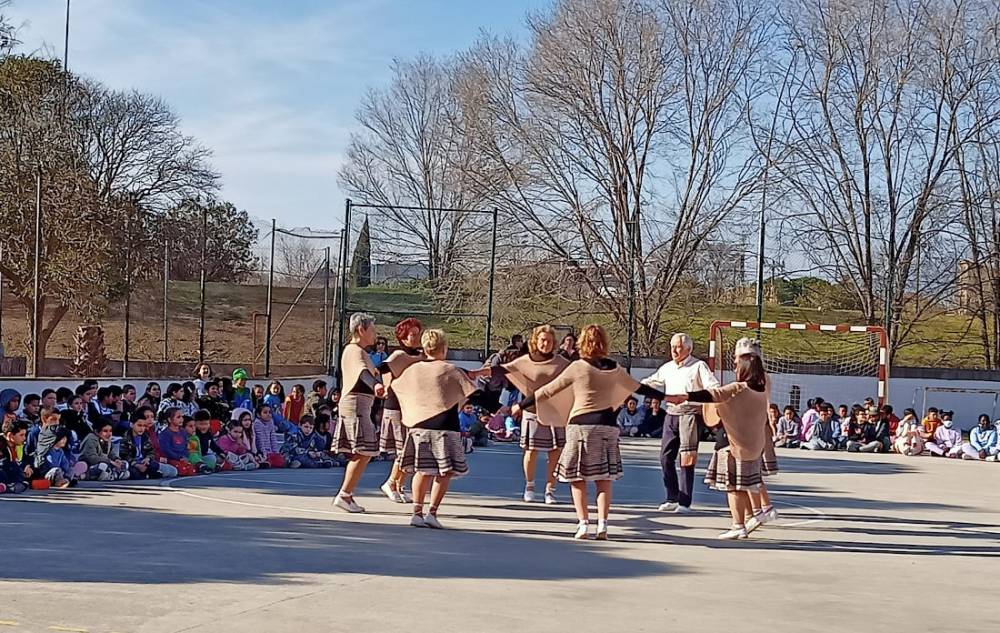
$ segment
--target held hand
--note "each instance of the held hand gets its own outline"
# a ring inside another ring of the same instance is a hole
[[[684,404],[687,400],[687,394],[680,395],[665,395],[665,401],[671,404],[676,405]]]
[[[468,374],[471,379],[475,379],[481,377],[491,377],[492,371],[492,367],[484,367],[479,369],[469,371]]]
[[[384,385],[380,384],[376,384],[374,388],[374,395],[379,398],[385,398],[385,389]]]

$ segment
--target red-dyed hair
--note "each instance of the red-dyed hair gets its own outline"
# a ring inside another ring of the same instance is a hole
[[[394,331],[397,341],[401,343],[406,337],[412,329],[423,330],[421,322],[415,318],[409,317],[398,322],[395,327]]]

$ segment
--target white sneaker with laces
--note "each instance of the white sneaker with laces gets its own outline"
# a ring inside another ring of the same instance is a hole
[[[385,495],[392,501],[398,503],[404,503],[403,499],[399,492],[391,487],[387,481],[380,488]]]
[[[439,521],[436,516],[437,515],[429,514],[424,517],[424,521],[427,527],[435,529],[444,529],[444,527]]]
[[[665,512],[675,512],[679,506],[679,504],[675,502],[668,501],[658,506],[658,511]]]
[[[731,529],[718,535],[718,540],[732,540],[745,539],[749,536],[745,526],[735,526]]]
[[[588,540],[589,523],[579,522],[577,529],[574,535],[575,540]]]
[[[535,493],[533,489],[525,489],[523,497],[524,502],[531,503],[535,501]]]
[[[688,506],[678,505],[672,512],[679,514],[688,514],[694,511]]]
[[[745,528],[748,535],[753,532],[765,523],[759,519],[763,516],[762,512],[761,514],[755,515],[748,519],[745,525]]]
[[[428,527],[426,522],[423,516],[418,514],[414,514],[411,519],[410,524],[413,527],[421,528]]]
[[[343,510],[349,513],[364,513],[365,509],[356,503],[352,497],[350,500],[344,498],[338,494],[334,499],[333,504],[334,506]]]
[[[544,501],[546,505],[554,505],[558,503],[558,501],[553,491],[547,490],[544,497]]]
[[[405,488],[401,487],[398,491],[403,503],[408,503],[406,504],[412,503],[412,498],[407,492]]]

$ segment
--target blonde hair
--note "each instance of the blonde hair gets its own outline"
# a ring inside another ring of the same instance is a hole
[[[429,356],[437,354],[447,349],[447,339],[445,333],[439,329],[426,329],[421,336],[421,345],[425,353]]]
[[[592,324],[584,327],[578,340],[578,350],[581,358],[602,358],[608,355],[610,344],[607,333],[604,328],[596,324]]]
[[[538,342],[542,334],[548,334],[552,337],[554,346],[555,344],[555,332],[554,328],[547,324],[543,324],[535,327],[532,332],[528,342],[528,348],[530,353],[538,353]]]

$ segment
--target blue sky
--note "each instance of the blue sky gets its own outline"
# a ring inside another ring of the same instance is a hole
[[[337,186],[336,174],[354,124],[354,113],[366,88],[386,83],[390,61],[424,52],[447,55],[473,43],[481,29],[522,35],[525,12],[546,6],[549,0],[512,0],[489,2],[450,0],[72,0],[69,69],[118,89],[136,89],[164,97],[181,117],[184,130],[214,151],[213,165],[223,176],[223,196],[259,219],[277,218],[280,225],[332,228],[341,222],[344,196]],[[23,49],[62,59],[65,0],[15,0],[5,11],[19,28]]]

